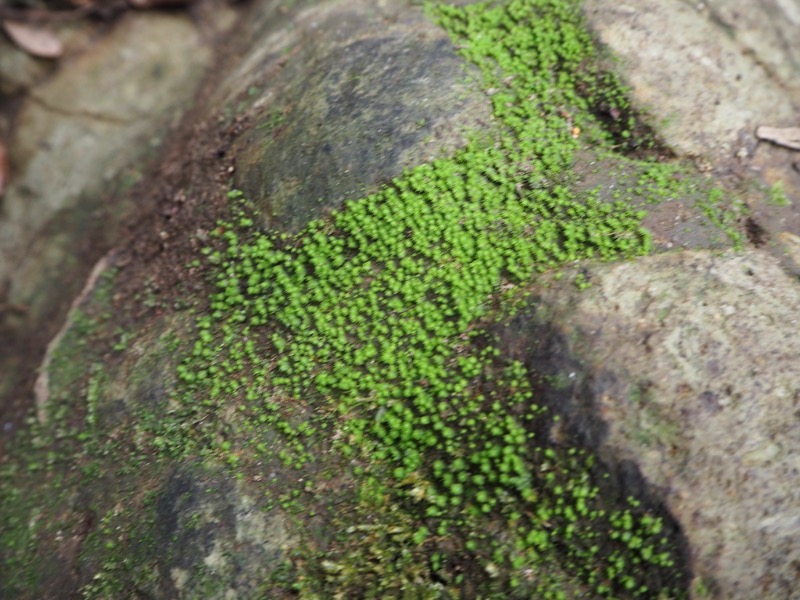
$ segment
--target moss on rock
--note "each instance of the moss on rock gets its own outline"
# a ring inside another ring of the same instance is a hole
[[[84,394],[73,401],[80,426],[56,446],[94,482],[86,514],[101,524],[85,544],[78,581],[86,598],[118,596],[137,588],[155,597],[222,597],[232,589],[249,596],[352,597],[685,597],[686,570],[673,525],[634,499],[605,494],[603,471],[586,451],[546,439],[553,417],[536,403],[528,368],[501,355],[486,325],[511,312],[537,274],[590,260],[614,260],[647,254],[653,247],[643,208],[655,200],[680,192],[689,178],[675,178],[676,166],[636,158],[643,130],[615,77],[602,69],[600,57],[582,22],[577,2],[566,0],[514,0],[459,7],[432,5],[428,13],[449,32],[461,53],[480,69],[496,121],[453,155],[410,169],[376,191],[289,235],[265,232],[258,228],[260,200],[231,191],[231,217],[219,223],[204,257],[215,290],[197,316],[195,337],[186,343],[183,326],[164,321],[176,338],[154,342],[161,331],[130,337],[115,330],[112,349],[125,353],[128,345],[158,349],[150,358],[126,357],[106,374],[85,364],[81,375],[53,365],[66,391],[85,383]],[[36,540],[44,529],[31,526],[16,486],[0,498],[7,513],[0,551],[13,565],[32,564],[9,584],[18,592],[37,577]],[[611,195],[576,179],[572,166],[589,156],[609,156],[635,173]],[[173,378],[150,391],[147,379],[162,363],[174,366],[178,348],[186,350]],[[241,576],[248,557],[222,556],[236,546],[268,560],[250,580]],[[215,481],[208,505],[197,499],[203,472]],[[290,531],[280,548],[262,541],[271,531]],[[74,491],[84,483],[73,475],[65,487]],[[247,505],[224,500],[228,494],[248,498]],[[53,517],[46,529],[52,539],[60,522]],[[119,497],[127,497],[132,506],[117,510]]]
[[[599,69],[591,39],[585,32],[575,2],[515,2],[499,6],[435,7],[430,10],[482,72],[501,129],[493,139],[474,141],[456,154],[410,170],[373,195],[349,203],[325,221],[314,221],[293,237],[255,232],[248,201],[233,191],[234,220],[218,224],[216,248],[207,250],[218,282],[208,313],[198,319],[199,339],[178,372],[185,385],[183,424],[187,448],[213,449],[229,466],[246,472],[275,453],[271,445],[249,443],[251,434],[220,442],[204,424],[220,420],[240,431],[274,428],[284,438],[279,456],[287,468],[312,469],[321,449],[340,455],[367,493],[358,506],[380,500],[375,523],[359,524],[357,507],[344,519],[353,535],[326,546],[321,555],[306,556],[295,583],[304,594],[394,594],[416,582],[419,594],[462,595],[468,570],[473,592],[561,597],[572,586],[602,595],[680,595],[684,580],[675,545],[663,535],[660,517],[600,497],[591,458],[574,449],[546,447],[534,434],[548,418],[531,398],[530,375],[519,363],[505,363],[478,324],[496,313],[502,299],[539,272],[582,259],[610,260],[649,252],[650,236],[640,223],[645,214],[623,201],[603,202],[591,191],[577,195],[571,188],[570,168],[576,151],[588,142],[610,150],[636,126],[630,116],[625,129],[610,129],[588,109],[604,103],[616,111],[630,111],[616,79]],[[362,553],[384,556],[392,548],[411,559],[401,571],[355,565],[347,556],[363,539],[361,526],[378,535]],[[240,398],[239,411],[225,409],[232,398]],[[392,516],[397,540],[382,519]],[[655,162],[645,173],[661,175]]]

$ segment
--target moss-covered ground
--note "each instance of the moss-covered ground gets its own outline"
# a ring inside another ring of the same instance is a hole
[[[652,236],[642,224],[645,206],[701,185],[678,166],[648,159],[651,141],[586,31],[576,2],[569,0],[516,0],[462,7],[431,5],[428,13],[447,30],[465,58],[480,68],[497,123],[453,156],[412,169],[377,191],[290,236],[260,231],[250,203],[237,191],[230,192],[231,217],[217,226],[213,240],[194,266],[204,265],[216,288],[196,319],[196,336],[177,369],[178,383],[169,404],[141,407],[136,419],[114,439],[100,439],[96,406],[105,375],[93,369],[85,386],[82,418],[63,449],[85,458],[77,461],[90,477],[97,461],[112,455],[124,476],[151,459],[160,464],[190,456],[223,463],[234,476],[258,482],[265,467],[303,475],[295,487],[262,483],[263,509],[295,514],[297,530],[309,529],[301,548],[261,586],[262,597],[339,598],[533,598],[608,597],[677,598],[685,596],[688,573],[673,530],[636,500],[605,494],[601,467],[582,449],[550,443],[544,435],[554,417],[536,405],[527,368],[502,356],[482,325],[510,312],[537,275],[587,260],[619,260],[649,253]],[[83,587],[85,597],[120,597],[154,572],[124,545],[123,559],[112,553],[121,536],[98,528],[85,547],[99,576]],[[0,550],[16,571],[10,589],[24,589],[32,556],[29,521],[19,516],[20,494],[7,492],[1,502],[9,510]],[[635,174],[609,197],[603,190],[578,185],[571,172],[577,155],[613,156]],[[723,219],[721,191],[710,190],[705,202],[714,218]],[[132,335],[117,334],[114,349],[124,353]],[[334,498],[323,491],[343,482],[349,491]],[[92,517],[113,531],[114,513]]]

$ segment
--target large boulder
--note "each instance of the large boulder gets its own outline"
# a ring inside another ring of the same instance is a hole
[[[662,498],[681,525],[693,553],[695,595],[703,597],[702,589],[719,598],[792,598],[797,589],[800,492],[797,487],[800,404],[797,328],[800,293],[796,280],[780,269],[775,259],[757,250],[739,254],[696,252],[669,253],[629,263],[590,268],[591,288],[579,294],[560,284],[535,292],[529,306],[498,330],[510,354],[521,359],[549,382],[542,388],[547,405],[563,418],[550,433],[556,437],[574,435],[598,450],[623,488],[639,494],[643,485]]]

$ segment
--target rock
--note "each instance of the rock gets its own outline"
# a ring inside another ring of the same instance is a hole
[[[19,49],[5,37],[1,37],[0,42],[0,92],[5,96],[11,96],[28,88],[44,76],[49,69],[47,64],[43,61],[38,61],[23,51]]]
[[[635,464],[650,492],[662,498],[682,527],[691,549],[695,597],[705,588],[718,598],[794,598],[798,585],[800,518],[800,461],[800,368],[796,361],[800,348],[796,333],[800,319],[800,290],[795,280],[784,273],[773,258],[759,251],[722,255],[705,252],[682,252],[589,269],[590,288],[578,294],[561,285],[535,292],[529,307],[499,331],[506,348],[534,371],[553,378],[545,403],[562,418],[562,428],[599,451],[628,493],[637,492],[642,480],[625,478],[625,471]]]
[[[681,153],[713,160],[730,159],[743,147],[750,154],[755,148],[754,132],[757,125],[789,126],[795,117],[798,90],[794,87],[794,95],[784,90],[784,85],[795,86],[796,75],[789,70],[788,64],[796,64],[800,49],[795,36],[783,38],[794,41],[783,45],[769,42],[782,36],[772,27],[791,27],[782,6],[735,3],[709,2],[693,4],[680,1],[636,0],[622,4],[600,0],[587,0],[584,10],[599,37],[622,61],[621,71],[630,83],[636,100],[651,113],[666,141]],[[766,64],[782,64],[781,74],[775,74]],[[680,36],[674,35],[674,26],[682,32]],[[663,26],[664,22],[672,23],[670,29]],[[787,4],[786,11],[796,10]]]
[[[168,110],[176,105],[178,90],[185,89],[202,71],[197,68],[210,58],[192,40],[193,30],[181,19],[164,20],[150,14],[127,21],[90,54],[82,56],[62,77],[51,80],[41,89],[35,90],[19,117],[18,135],[12,146],[14,163],[18,174],[4,202],[7,217],[3,251],[8,254],[1,277],[8,277],[13,264],[15,277],[25,278],[28,269],[44,270],[44,266],[31,267],[36,255],[28,250],[24,256],[18,255],[22,247],[28,249],[35,241],[35,235],[58,215],[78,211],[106,210],[108,187],[126,167],[133,169],[144,144],[159,144],[160,129],[175,117]],[[33,281],[43,284],[45,277],[31,275],[14,286],[14,296],[22,302],[31,301]],[[184,40],[185,46],[166,49],[157,43],[141,44],[145,31],[149,39]],[[127,212],[120,205],[113,208],[114,218],[119,219]],[[74,227],[84,236],[89,226],[80,220]],[[80,198],[89,195],[97,197],[93,203],[79,202]],[[147,121],[151,122],[149,135],[142,126]],[[60,236],[68,235],[69,229],[59,228]],[[48,177],[45,173],[61,173],[59,178]],[[192,56],[196,62],[186,62],[184,56]],[[95,140],[107,140],[107,145],[98,144]],[[91,98],[85,98],[86,90],[91,90]],[[105,221],[102,228],[108,228],[111,221]],[[137,177],[134,169],[128,177]]]
[[[137,165],[147,147],[160,144],[164,129],[176,118],[173,112],[190,94],[211,54],[203,48],[191,25],[181,18],[142,14],[126,20],[89,53],[79,56],[62,74],[32,91],[18,117],[17,135],[9,147],[16,174],[4,200],[2,280],[14,275],[11,296],[17,302],[31,305],[31,315],[42,315],[47,309],[36,304],[52,297],[41,286],[64,287],[57,275],[60,261],[51,240],[41,234],[49,225],[61,237],[66,248],[79,248],[92,228],[92,213],[109,215],[98,228],[106,231],[110,242],[116,226],[133,208],[113,203],[113,194],[139,179],[142,167]],[[169,48],[159,44],[159,39],[174,40]],[[49,261],[39,257],[41,252],[52,255]],[[127,182],[117,180],[127,171]],[[48,241],[47,249],[34,249]]]
[[[157,527],[154,532],[154,542],[171,560],[158,566],[161,597],[209,597],[209,589],[220,589],[219,597],[255,597],[258,593],[258,581],[267,579],[283,563],[288,550],[298,544],[291,534],[293,526],[279,511],[264,512],[259,492],[248,491],[246,485],[231,478],[223,472],[213,472],[198,463],[179,466],[168,478],[155,506]]]
[[[737,185],[750,207],[754,243],[768,247],[793,273],[800,273],[800,264],[793,259],[792,249],[783,242],[784,234],[800,236],[800,212],[795,208],[800,200],[800,172],[792,164],[797,161],[796,152],[756,139],[757,128],[796,128],[800,101],[800,38],[795,33],[798,21],[797,4],[781,0],[756,4],[744,0],[699,2],[632,0],[622,4],[605,0],[587,0],[583,8],[596,35],[619,59],[615,67],[632,89],[632,101],[651,116],[664,140],[680,154],[695,157],[701,165]],[[741,185],[742,180],[761,184]]]
[[[187,16],[148,13],[125,15],[110,33],[76,54],[63,60],[58,73],[39,83],[38,62],[31,68],[17,52],[2,52],[4,59],[16,57],[25,64],[8,66],[10,72],[24,79],[19,85],[31,86],[21,100],[8,150],[12,175],[2,199],[0,217],[0,289],[3,293],[2,302],[25,307],[25,312],[4,312],[0,317],[1,333],[9,342],[0,349],[0,364],[11,373],[20,373],[14,366],[20,355],[28,355],[29,340],[47,331],[56,334],[50,322],[62,318],[92,265],[121,237],[123,224],[139,212],[147,201],[126,193],[152,168],[154,153],[188,105],[212,57],[210,48]],[[11,390],[16,378],[7,378],[1,386]]]
[[[237,60],[215,94],[214,103],[232,102],[231,89],[252,91],[239,105],[239,113],[260,122],[239,138],[231,151],[238,161],[233,183],[250,198],[261,199],[261,216],[266,226],[296,231],[310,219],[341,205],[344,200],[360,198],[400,174],[403,170],[434,159],[464,145],[466,134],[493,120],[484,96],[476,93],[477,72],[467,70],[444,32],[421,13],[399,3],[374,3],[364,1],[341,5],[323,4],[301,11],[289,27],[277,26],[274,18],[262,19],[259,26],[251,24],[246,35],[257,41],[243,60]]]
[[[763,69],[786,90],[785,95],[796,103],[800,93],[800,83],[797,79],[797,65],[800,58],[800,43],[793,34],[800,22],[800,9],[795,3],[784,0],[777,0],[758,6],[754,6],[745,0],[724,1],[713,0],[705,2],[702,10],[715,20],[732,31],[734,39],[740,44],[743,54],[752,53],[754,60],[764,64]]]

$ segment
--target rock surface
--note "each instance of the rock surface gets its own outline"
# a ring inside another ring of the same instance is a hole
[[[605,0],[587,0],[583,8],[594,31],[619,59],[618,70],[631,87],[635,103],[650,114],[667,143],[683,155],[694,156],[704,168],[713,169],[716,175],[748,182],[740,191],[749,203],[758,244],[768,246],[794,273],[800,273],[796,240],[800,233],[800,210],[796,207],[800,193],[800,158],[796,152],[757,139],[755,133],[758,126],[796,127],[800,112],[800,38],[795,34],[800,13],[793,0],[773,0],[756,4],[746,0],[691,2],[679,0],[632,0],[621,3]],[[758,181],[762,187],[778,185],[786,199],[757,193]]]
[[[53,296],[45,291],[35,292],[37,285],[64,286],[58,277],[60,259],[66,252],[54,253],[51,264],[38,258],[37,244],[43,244],[40,232],[49,223],[66,244],[75,248],[91,229],[91,215],[99,210],[108,214],[102,225],[112,240],[115,220],[119,222],[130,209],[118,204],[104,205],[113,201],[115,181],[127,168],[128,181],[122,184],[131,186],[141,176],[136,164],[149,149],[159,146],[165,129],[174,118],[173,110],[188,100],[210,57],[190,24],[182,18],[142,15],[123,22],[91,52],[78,57],[61,74],[33,90],[18,116],[18,134],[11,144],[16,174],[3,202],[5,217],[1,236],[3,257],[1,279],[14,278],[10,298],[15,302],[29,305],[33,316],[45,311],[35,304]],[[75,223],[72,227],[57,225],[59,218]],[[157,40],[174,40],[167,48]]]
[[[641,482],[625,479],[626,465],[636,464],[648,487],[664,500],[683,527],[694,555],[695,594],[706,588],[719,598],[793,598],[797,588],[797,568],[800,563],[800,493],[796,484],[800,473],[797,450],[800,445],[800,371],[797,364],[800,287],[767,254],[752,251],[740,254],[689,252],[659,255],[634,262],[589,269],[592,287],[578,294],[560,285],[536,293],[528,310],[520,313],[501,334],[511,354],[525,361],[533,371],[551,376],[563,384],[551,386],[547,404],[564,418],[554,436],[570,432],[597,449],[632,493]]]
[[[49,79],[42,79],[42,65],[16,51],[7,55],[18,60],[4,68],[8,79],[21,78],[14,91],[30,86],[21,98],[8,148],[12,177],[0,204],[0,290],[3,302],[25,309],[0,314],[0,330],[10,342],[0,350],[0,365],[10,373],[19,372],[17,362],[28,339],[43,331],[54,333],[50,323],[61,318],[95,261],[120,239],[124,224],[140,212],[148,200],[128,193],[152,166],[153,160],[168,131],[187,109],[212,58],[211,46],[187,16],[147,13],[125,15],[107,35],[64,58],[59,70]],[[221,14],[216,14],[219,28],[231,22]],[[1,385],[9,389],[15,378],[8,377]]]
[[[344,200],[362,197],[407,169],[453,151],[465,143],[465,134],[493,120],[484,96],[477,93],[477,73],[469,70],[455,52],[445,32],[422,14],[403,3],[364,2],[318,5],[299,12],[289,27],[277,25],[270,13],[259,13],[259,19],[250,24],[246,36],[255,41],[243,59],[238,59],[218,89],[213,102],[218,105],[247,89],[253,92],[239,105],[242,112],[260,120],[261,124],[238,139],[231,151],[238,158],[234,184],[250,198],[264,199],[260,212],[265,226],[296,231],[314,217],[341,206]]]
[[[730,159],[738,153],[751,154],[755,147],[754,129],[767,120],[778,126],[792,126],[796,115],[799,90],[796,81],[800,44],[790,31],[796,25],[797,9],[791,2],[768,2],[757,5],[745,2],[702,2],[693,4],[676,0],[665,2],[636,0],[622,4],[598,0],[587,0],[585,11],[599,36],[624,62],[623,70],[632,86],[636,99],[652,111],[667,142],[684,154],[708,157],[713,160]],[[679,37],[663,27],[666,20],[682,32]]]

